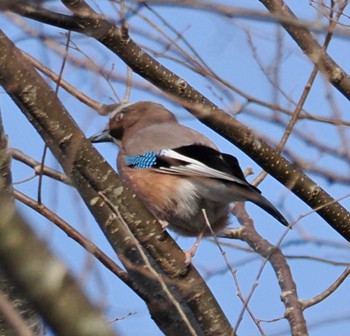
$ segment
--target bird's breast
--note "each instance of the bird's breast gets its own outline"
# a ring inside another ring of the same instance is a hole
[[[227,224],[228,208],[226,203],[223,204],[206,200],[201,197],[197,185],[193,182],[191,178],[156,172],[151,169],[145,169],[139,170],[124,166],[119,169],[121,175],[124,182],[131,188],[144,204],[154,215],[158,219],[167,221],[171,230],[187,236],[196,236],[203,231],[208,235],[207,224],[202,209],[205,209],[211,225],[214,231],[223,227]]]

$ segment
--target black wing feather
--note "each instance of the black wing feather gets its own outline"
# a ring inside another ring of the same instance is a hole
[[[231,175],[236,176],[245,181],[245,178],[243,173],[239,166],[238,161],[236,158],[228,154],[222,154],[218,151],[210,147],[195,144],[172,149],[181,154],[192,158],[203,163],[209,167],[226,173]]]

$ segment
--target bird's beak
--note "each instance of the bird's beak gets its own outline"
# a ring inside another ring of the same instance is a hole
[[[93,143],[106,142],[114,142],[113,137],[109,134],[109,130],[106,129],[90,137],[89,136],[89,140]]]

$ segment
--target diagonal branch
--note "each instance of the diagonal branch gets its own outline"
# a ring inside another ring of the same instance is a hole
[[[43,335],[43,325],[41,321],[42,316],[59,335],[96,335],[96,329],[100,335],[111,336],[115,335],[111,330],[99,311],[90,304],[76,282],[64,267],[50,253],[46,245],[36,237],[25,221],[19,217],[15,210],[14,197],[11,183],[10,160],[10,151],[7,145],[7,138],[2,127],[2,121],[0,116],[0,267],[0,294],[1,298],[0,311],[0,325],[1,335]],[[89,325],[89,331],[84,325]],[[8,308],[10,300],[12,304]]]
[[[0,197],[0,245],[1,265],[31,301],[56,333],[61,336],[66,335],[93,336],[97,335],[115,336],[107,322],[100,313],[89,301],[77,283],[61,262],[51,255],[49,250],[45,243],[38,239],[24,219],[19,216],[11,205],[8,198],[1,192]]]
[[[288,188],[296,195],[312,208],[330,225],[346,239],[350,242],[350,215],[348,211],[325,191],[299,169],[291,164],[274,149],[261,139],[256,136],[247,126],[232,118],[221,110],[215,105],[181,78],[167,69],[150,56],[135,43],[128,35],[126,29],[120,29],[96,13],[82,0],[64,0],[63,2],[75,15],[69,16],[52,12],[44,9],[26,8],[17,5],[13,10],[24,16],[59,27],[73,30],[95,38],[116,54],[135,72],[159,88],[166,92],[184,106],[202,122],[216,131],[243,151],[265,170]],[[330,78],[334,84],[341,85],[343,94],[348,93],[346,97],[350,98],[350,90],[347,89],[348,77],[344,71],[337,65],[335,69],[329,66],[334,63],[325,52],[317,56],[318,62],[323,61],[321,70],[328,69],[333,69]],[[306,28],[301,28],[304,32],[307,36]],[[273,0],[268,3],[275,3]]]
[[[43,330],[43,326],[41,322],[41,318],[37,311],[19,289],[12,279],[8,275],[3,267],[3,263],[0,263],[0,329],[2,333],[8,335],[13,334],[26,335],[41,335]],[[12,179],[10,167],[11,157],[6,134],[3,127],[1,113],[0,116],[0,195],[6,195],[7,207],[7,211],[14,211],[15,206],[15,202],[13,194]],[[0,209],[0,218],[6,215]],[[10,254],[10,251],[6,251],[6,255]]]
[[[308,335],[308,332],[304,315],[303,314],[303,307],[298,297],[297,286],[293,279],[291,270],[279,246],[275,246],[260,236],[256,231],[251,220],[246,212],[243,204],[237,204],[233,209],[233,212],[237,217],[242,226],[241,237],[252,249],[265,258],[264,264],[269,261],[276,275],[281,291],[280,295],[285,307],[285,317],[289,322],[291,330],[291,335],[295,336]],[[253,293],[251,292],[247,299],[248,301]]]
[[[0,41],[0,83],[43,138],[80,194],[123,263],[129,274],[142,292],[154,320],[167,335],[201,335],[205,331],[208,335],[215,334],[233,335],[232,329],[220,307],[203,280],[191,264],[188,268],[184,262],[184,254],[150,214],[134,196],[123,187],[117,175],[92,146],[74,122],[52,90],[6,36],[1,32]],[[115,206],[112,210],[105,201],[105,197]]]
[[[306,27],[303,27],[292,24],[287,21],[282,21],[281,24],[302,50],[319,69],[327,78],[329,82],[345,96],[350,101],[350,77],[328,54],[324,49],[317,41]],[[259,0],[270,12],[272,15],[276,15],[276,17],[282,17],[288,20],[293,21],[297,19],[293,12],[283,0]]]

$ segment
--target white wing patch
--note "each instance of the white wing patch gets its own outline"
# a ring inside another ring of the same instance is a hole
[[[248,185],[246,181],[240,179],[232,175],[220,171],[210,167],[199,161],[191,158],[187,156],[181,154],[173,150],[169,149],[164,149],[159,152],[160,156],[168,157],[188,163],[188,164],[180,166],[163,167],[157,168],[157,171],[171,174],[175,174],[193,176],[214,178],[218,178],[245,185]]]

